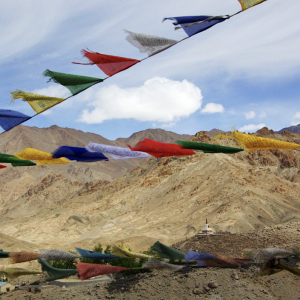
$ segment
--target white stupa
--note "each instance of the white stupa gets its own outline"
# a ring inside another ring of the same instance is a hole
[[[208,223],[206,218],[206,223],[204,229],[197,234],[200,235],[209,235],[214,234],[214,231],[210,228],[208,224]]]

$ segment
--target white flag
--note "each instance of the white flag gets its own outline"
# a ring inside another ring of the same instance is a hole
[[[112,158],[117,159],[126,159],[141,158],[145,158],[152,157],[152,156],[145,152],[136,151],[132,151],[131,149],[120,147],[108,145],[100,144],[89,142],[85,147],[88,151],[93,152],[98,152],[105,153],[109,154]]]
[[[177,41],[175,40],[165,38],[156,36],[138,33],[133,32],[125,30],[124,31],[129,34],[126,37],[127,41],[140,50],[140,52],[145,53],[145,52],[150,56],[158,53],[168,48],[177,43]]]

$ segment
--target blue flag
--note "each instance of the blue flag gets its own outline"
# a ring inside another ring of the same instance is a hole
[[[104,160],[108,161],[109,159],[101,153],[99,152],[90,152],[85,148],[74,147],[66,146],[61,146],[52,153],[53,158],[57,158],[64,157],[70,160],[73,160],[87,162],[94,162]]]
[[[220,16],[216,17],[210,16],[184,16],[182,17],[176,17],[164,18],[163,21],[168,20],[174,20],[173,25],[180,25],[189,37],[200,32],[204,31],[217,24],[224,21],[229,18]],[[199,22],[201,23],[196,23]],[[186,26],[189,25],[191,26]]]
[[[6,131],[11,129],[21,123],[31,118],[31,117],[19,112],[11,110],[0,109],[0,126]]]
[[[98,259],[114,259],[119,258],[121,257],[117,256],[110,254],[105,254],[97,252],[87,250],[78,248],[76,248],[77,251],[81,256],[85,258]]]

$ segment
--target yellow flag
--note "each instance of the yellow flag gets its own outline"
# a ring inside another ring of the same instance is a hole
[[[152,257],[145,254],[138,253],[134,253],[132,252],[124,246],[123,241],[121,241],[121,246],[113,245],[112,250],[112,254],[118,256],[128,258],[147,258]]]
[[[41,95],[36,94],[22,91],[20,90],[16,90],[15,92],[11,92],[12,98],[11,102],[12,102],[17,99],[22,98],[23,98],[23,101],[27,101],[34,110],[38,113],[40,113],[52,107],[65,100],[65,98],[60,98]]]
[[[279,149],[294,149],[300,147],[300,145],[298,144],[281,141],[268,138],[259,137],[238,132],[238,131],[234,130],[233,134],[228,136],[223,134],[219,134],[215,136],[215,139],[219,139],[226,138],[232,139],[238,142],[243,145],[246,149],[248,151],[258,150]]]
[[[27,148],[23,150],[13,154],[17,157],[24,160],[34,160],[39,165],[50,165],[65,164],[70,162],[68,159],[64,158],[53,158],[51,154],[38,150],[31,148]]]
[[[242,9],[243,11],[251,7],[261,3],[265,1],[268,1],[266,0],[238,0],[240,3],[242,7]]]

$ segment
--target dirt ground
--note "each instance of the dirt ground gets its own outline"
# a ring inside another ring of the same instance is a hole
[[[82,299],[86,300],[99,299],[119,299],[134,300],[153,299],[157,300],[178,299],[182,300],[205,299],[235,300],[250,299],[272,299],[293,300],[300,299],[300,278],[290,273],[283,271],[275,275],[258,278],[257,273],[260,267],[252,265],[239,268],[191,268],[181,271],[155,270],[151,273],[136,274],[124,277],[121,273],[116,274],[111,282],[91,284],[76,286],[64,287],[39,285],[40,292],[28,292],[29,284],[22,290],[17,290],[0,296],[0,299],[29,299]],[[172,245],[183,252],[202,249],[206,251],[227,255],[231,257],[243,257],[252,248],[278,247],[291,250],[300,248],[300,228],[297,222],[287,224],[242,234],[228,234],[219,236],[201,237],[195,236],[188,240]],[[29,278],[24,277],[19,279],[31,282],[44,276],[32,276]],[[293,260],[288,263],[299,268],[299,264]],[[18,283],[16,279],[11,283]]]

